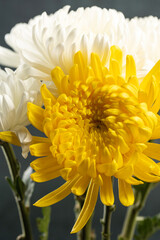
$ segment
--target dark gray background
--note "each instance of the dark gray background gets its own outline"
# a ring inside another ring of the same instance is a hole
[[[68,1],[62,0],[19,0],[0,0],[0,45],[5,46],[4,36],[17,22],[26,22],[31,18],[45,11],[48,13],[54,12],[65,5],[71,5],[71,8],[75,10],[79,7],[84,7],[96,5],[103,8],[114,8],[123,12],[126,17],[130,18],[136,16],[145,16],[152,15],[160,17],[160,0],[90,0],[83,0],[79,1],[73,0]],[[5,160],[1,150],[0,153],[0,240],[14,240],[20,232],[20,226],[15,203],[10,189],[4,178],[9,175]],[[73,196],[71,195],[65,199],[52,207],[52,220],[50,224],[50,235],[49,240],[67,240],[76,239],[76,235],[70,235],[69,233],[74,223],[73,204],[74,206]],[[116,205],[117,209],[113,215],[112,224],[112,240],[117,240],[116,236],[120,233],[126,208],[119,203],[117,192],[117,187],[115,187],[115,191]],[[150,194],[145,207],[141,214],[151,216],[159,212],[160,212],[160,187],[158,187]],[[32,198],[32,203],[33,203],[42,196],[58,187],[62,182],[61,178],[47,183],[36,184],[35,191]],[[100,234],[101,228],[99,220],[102,216],[102,205],[99,200],[96,206],[93,225],[96,228],[97,240],[100,240]],[[34,239],[38,240],[38,234],[35,222],[35,218],[41,215],[39,208],[33,207],[31,209],[31,215]],[[22,159],[19,148],[15,148],[17,156],[21,163],[22,171],[27,168],[32,158],[29,156],[27,160]],[[159,232],[150,239],[152,240],[160,240],[160,232]],[[34,131],[36,135],[36,130],[32,128],[29,129]]]

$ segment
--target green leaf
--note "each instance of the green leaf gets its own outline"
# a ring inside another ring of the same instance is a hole
[[[12,192],[16,192],[16,189],[14,184],[10,178],[9,177],[5,177],[6,180],[10,186],[10,188],[14,191]]]
[[[15,182],[14,182],[8,177],[6,177],[6,179],[10,186],[12,190],[16,195],[17,196],[21,198],[22,201],[23,199],[25,190],[25,186],[23,182],[20,177],[21,176],[17,176],[15,179]]]
[[[137,240],[146,240],[156,232],[159,230],[160,230],[160,214],[157,215],[153,217],[138,217],[137,232],[134,239]]]
[[[30,177],[30,175],[32,172],[32,168],[29,166],[25,171],[23,174],[22,178],[22,182],[23,181],[25,185],[25,189],[24,198],[25,205],[28,209],[30,206],[30,200],[33,193],[35,184]]]
[[[48,238],[48,233],[50,220],[51,214],[51,207],[45,207],[43,208],[42,209],[42,213],[43,217],[42,218],[38,218],[36,219],[37,221],[37,225],[38,229],[41,234],[40,236],[40,240],[47,240]]]
[[[15,185],[18,195],[21,199],[22,201],[24,199],[25,189],[25,185],[20,177],[21,176],[16,177],[15,184]]]

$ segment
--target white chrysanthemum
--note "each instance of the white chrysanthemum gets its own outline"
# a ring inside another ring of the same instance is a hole
[[[21,80],[21,73],[22,69],[20,66],[15,72],[10,69],[5,69],[5,71],[0,69],[0,139],[9,141],[9,139],[17,135],[17,139],[15,137],[15,141],[20,143],[23,151],[23,155],[26,156],[26,152],[28,148],[28,143],[31,142],[31,136],[27,129],[25,128],[29,123],[27,116],[27,103],[32,102],[41,105],[42,103],[39,90],[40,88],[40,82],[32,78],[25,80]],[[13,133],[10,136],[10,131]]]
[[[122,13],[112,9],[102,9],[98,7],[85,8],[78,8],[77,11],[69,11],[69,5],[58,11],[54,14],[48,15],[45,13],[30,20],[28,24],[23,23],[17,24],[5,38],[8,45],[14,49],[15,53],[0,47],[0,62],[3,64],[13,65],[14,66],[20,62],[24,62],[31,66],[28,70],[28,75],[37,77],[38,79],[49,80],[51,79],[50,72],[56,66],[60,66],[66,74],[69,70],[73,63],[73,57],[75,53],[80,50],[89,62],[90,52],[94,52],[98,54],[104,65],[108,65],[109,51],[111,45],[117,45],[122,49],[124,58],[129,54],[133,55],[136,61],[138,76],[144,75],[155,63],[159,59],[160,53],[159,41],[160,37],[160,33],[157,33],[157,29],[160,28],[160,21],[156,18],[152,18],[152,24],[149,24],[151,18],[137,19],[127,20]],[[152,45],[152,39],[155,43]]]

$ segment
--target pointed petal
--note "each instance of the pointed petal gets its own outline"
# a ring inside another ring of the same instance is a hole
[[[96,181],[96,183],[92,180],[91,180],[87,193],[85,201],[83,207],[77,220],[75,224],[72,229],[71,233],[75,233],[81,230],[85,225],[91,216],[95,207],[98,195],[99,185]]]
[[[34,205],[38,207],[44,207],[52,205],[60,201],[66,197],[71,193],[71,189],[72,187],[75,183],[79,177],[79,175],[77,175],[70,181],[68,181],[65,183],[60,187],[54,191],[48,194],[36,202]]]

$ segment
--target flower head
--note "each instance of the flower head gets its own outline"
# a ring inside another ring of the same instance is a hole
[[[149,142],[150,139],[154,139],[160,136],[160,126],[159,117],[157,113],[159,109],[160,97],[159,75],[160,67],[160,62],[157,63],[150,72],[146,75],[141,83],[139,83],[136,74],[136,69],[134,60],[132,56],[127,56],[126,61],[126,72],[125,77],[122,77],[122,52],[117,46],[112,46],[109,68],[104,67],[98,55],[94,53],[91,54],[91,63],[89,66],[81,52],[77,52],[74,57],[74,64],[70,70],[69,75],[65,75],[61,68],[57,67],[52,70],[52,78],[58,90],[59,95],[56,99],[44,84],[40,90],[44,101],[45,110],[31,103],[28,104],[28,116],[31,123],[41,131],[45,133],[46,137],[39,142],[30,146],[30,151],[32,155],[40,157],[32,162],[31,166],[35,171],[31,176],[34,181],[43,182],[62,176],[66,183],[56,190],[50,193],[35,203],[36,206],[47,206],[55,203],[61,200],[72,192],[76,195],[82,195],[87,191],[85,202],[78,219],[73,228],[72,232],[77,232],[84,226],[91,215],[94,209],[97,199],[99,188],[100,190],[100,197],[103,204],[110,205],[114,204],[114,196],[112,186],[112,177],[118,178],[119,186],[119,199],[123,205],[128,206],[134,203],[134,197],[131,185],[143,184],[143,181],[150,182],[160,181],[160,167],[150,157],[160,160],[159,150],[160,148],[158,144]]]
[[[15,72],[10,69],[0,70],[0,139],[5,141],[14,143],[16,145],[23,145],[31,141],[31,136],[25,127],[30,124],[27,117],[27,102],[33,102],[38,105],[41,105],[42,103],[40,95],[40,83],[36,80],[32,78],[25,80],[21,80],[21,72],[22,68],[20,66]],[[22,151],[26,152],[25,145]]]
[[[143,77],[159,58],[160,50],[159,46],[160,32],[158,29],[160,28],[160,22],[157,18],[151,17],[141,19],[137,18],[129,20],[125,18],[123,14],[112,9],[102,9],[98,7],[85,8],[79,8],[75,11],[69,11],[70,7],[66,6],[50,16],[45,13],[30,20],[28,24],[24,23],[17,24],[5,38],[7,44],[16,52],[0,47],[0,63],[6,65],[13,66],[18,65],[23,62],[27,63],[31,67],[28,73],[30,76],[34,76],[39,79],[47,80],[51,80],[51,71],[55,66],[60,66],[66,75],[73,64],[73,56],[79,49],[88,60],[88,64],[90,64],[90,54],[93,52],[97,53],[104,65],[107,64],[110,53],[109,50],[111,45],[118,45],[123,51],[123,55],[125,60],[126,54],[130,54],[134,56],[136,63],[138,76]],[[152,22],[151,27],[148,27],[149,22]],[[154,44],[149,43],[154,42]]]

